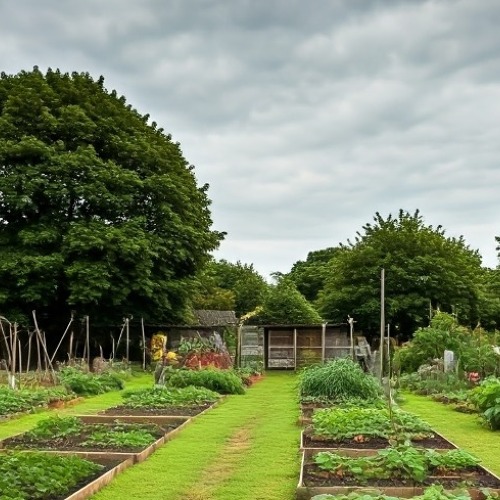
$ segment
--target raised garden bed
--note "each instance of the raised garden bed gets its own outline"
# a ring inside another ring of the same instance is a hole
[[[199,414],[212,407],[214,403],[205,403],[207,404],[195,405],[185,405],[183,406],[175,405],[160,407],[134,407],[127,405],[121,405],[109,408],[100,412],[101,415],[122,416],[128,415],[145,416],[172,416],[191,417]]]
[[[431,469],[424,479],[415,479],[409,474],[394,472],[385,475],[382,469],[373,468],[374,477],[361,479],[350,473],[344,468],[340,467],[331,471],[321,469],[314,459],[319,450],[305,449],[303,453],[299,482],[297,488],[297,500],[307,500],[316,495],[324,494],[339,495],[346,495],[354,491],[377,491],[387,495],[408,498],[422,494],[425,487],[434,484],[439,484],[448,490],[459,488],[466,488],[472,498],[485,498],[481,489],[486,488],[495,493],[500,493],[500,478],[479,465],[470,466],[460,469],[447,471],[443,468]],[[373,456],[370,451],[362,450],[331,450],[337,455],[348,457]]]
[[[0,442],[0,448],[24,450],[34,450],[64,454],[74,454],[87,458],[95,457],[102,458],[106,457],[121,460],[132,458],[134,462],[142,461],[167,440],[171,438],[174,431],[186,422],[182,420],[163,422],[158,425],[141,423],[126,423],[113,420],[99,423],[91,423],[93,417],[67,417],[49,419],[40,422],[33,430],[4,440]]]
[[[133,464],[132,458],[125,460],[110,459],[106,457],[96,457],[89,459],[72,456],[61,456],[38,452],[18,452],[3,450],[0,454],[0,495],[1,499],[52,500],[83,500],[88,498],[108,483],[121,471]]]
[[[301,432],[301,449],[367,449],[375,450],[388,447],[391,443],[389,439],[378,437],[372,437],[358,436],[348,439],[347,438],[335,440],[325,436],[311,434],[310,430]],[[411,441],[414,446],[426,448],[443,449],[453,449],[457,446],[438,433],[433,432],[432,437],[424,437],[417,439]]]

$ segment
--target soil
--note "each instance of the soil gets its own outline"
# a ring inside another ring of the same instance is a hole
[[[384,487],[402,487],[425,486],[438,483],[443,485],[445,488],[450,489],[462,486],[465,480],[467,483],[467,487],[475,487],[500,488],[500,482],[497,478],[480,467],[474,467],[458,472],[454,471],[450,476],[430,476],[422,483],[418,483],[410,479],[402,479],[394,477],[387,479],[374,479],[360,485],[360,481],[352,476],[339,476],[323,470],[311,463],[305,463],[303,474],[303,486],[314,487],[350,487],[357,486],[383,488]]]
[[[345,448],[368,449],[382,449],[390,445],[389,440],[382,438],[370,438],[363,442],[355,441],[354,439],[330,440],[320,436],[311,436],[304,434],[303,439],[303,446],[306,448]],[[415,446],[427,448],[446,449],[453,449],[456,447],[441,436],[435,435],[434,437],[412,441]]]
[[[194,416],[211,407],[212,403],[208,403],[197,406],[167,406],[160,408],[145,407],[137,408],[124,405],[116,406],[100,412],[101,415],[122,416],[126,415],[141,416]]]
[[[69,451],[96,451],[119,452],[130,452],[135,453],[144,450],[143,446],[130,447],[116,446],[105,445],[107,444],[87,446],[82,445],[90,436],[95,430],[100,429],[104,426],[110,430],[113,428],[113,424],[85,424],[83,432],[62,438],[46,438],[32,437],[27,433],[6,439],[2,442],[2,446],[6,448]],[[137,429],[141,428],[147,430],[154,436],[155,440],[159,439],[167,433],[180,425],[180,423],[171,423],[160,426],[152,425],[130,424],[131,428]],[[123,428],[123,424],[120,424],[120,428]]]

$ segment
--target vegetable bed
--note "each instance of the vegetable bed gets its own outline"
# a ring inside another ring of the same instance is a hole
[[[132,464],[132,460],[122,461],[102,459],[89,460],[74,456],[61,456],[38,452],[23,452],[7,451],[0,454],[0,499],[5,500],[79,500],[87,498],[112,480],[116,474]]]
[[[500,492],[500,479],[489,471],[479,465],[478,459],[459,449],[439,452],[432,450],[419,449],[409,446],[399,446],[380,450],[374,454],[366,454],[350,452],[305,450],[303,456],[301,474],[297,491],[297,499],[307,499],[319,493],[342,494],[362,489],[374,488],[386,494],[408,497],[420,494],[425,486],[439,484],[446,489],[465,488],[475,494],[482,488],[488,488]]]

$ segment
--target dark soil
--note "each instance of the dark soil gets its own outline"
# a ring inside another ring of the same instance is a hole
[[[144,407],[140,408],[130,407],[126,405],[122,405],[110,408],[101,412],[102,415],[121,416],[125,415],[142,416],[194,416],[211,407],[213,404],[208,403],[197,406],[167,406],[160,408]]]
[[[119,452],[129,452],[134,453],[142,451],[145,448],[141,446],[129,447],[106,445],[106,443],[84,446],[82,443],[88,439],[94,430],[100,430],[104,427],[110,430],[113,428],[113,424],[86,424],[82,432],[62,438],[48,438],[32,437],[27,433],[3,440],[3,447],[11,449],[26,449],[49,450],[72,451],[96,451]],[[181,423],[173,423],[160,426],[153,425],[129,424],[132,428],[137,429],[141,428],[147,430],[154,436],[154,440],[161,438],[166,433],[178,427]],[[120,428],[123,428],[123,424],[120,424]]]
[[[321,436],[311,436],[304,434],[303,444],[305,448],[344,448],[367,449],[380,449],[385,448],[390,445],[389,440],[382,438],[370,438],[362,442],[356,441],[353,439],[331,440]],[[435,435],[434,437],[412,441],[413,446],[426,448],[447,449],[453,449],[456,447],[441,436]]]
[[[426,486],[433,484],[440,484],[447,488],[454,488],[462,486],[466,481],[468,488],[475,487],[500,488],[500,481],[492,475],[480,467],[471,468],[458,472],[454,471],[448,476],[430,476],[422,483],[418,483],[410,479],[403,479],[395,477],[388,479],[372,479],[362,483],[357,479],[352,476],[339,476],[323,470],[311,463],[306,463],[303,476],[303,485],[310,487],[341,487],[345,486],[381,487],[403,487]]]

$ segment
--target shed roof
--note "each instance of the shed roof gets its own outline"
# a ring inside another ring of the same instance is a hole
[[[194,313],[199,325],[208,326],[216,326],[235,325],[239,322],[234,311],[205,310],[195,310]]]

